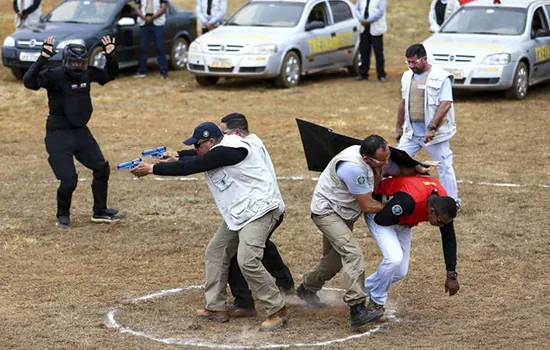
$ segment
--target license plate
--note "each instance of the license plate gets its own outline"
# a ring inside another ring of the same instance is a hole
[[[209,66],[213,68],[230,68],[232,67],[232,63],[230,59],[216,58],[212,59],[211,59],[209,63]]]
[[[20,61],[27,62],[32,62],[36,61],[39,57],[41,53],[42,52],[20,52],[19,57]]]
[[[454,79],[463,79],[464,77],[464,72],[463,70],[455,69],[451,69],[447,70],[454,76]]]

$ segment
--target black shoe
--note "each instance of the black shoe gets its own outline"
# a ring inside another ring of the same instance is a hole
[[[352,328],[360,327],[370,322],[374,321],[378,319],[383,315],[383,311],[380,309],[371,310],[367,310],[367,309],[363,301],[361,303],[350,306],[350,324]]]
[[[362,76],[360,75],[356,77],[355,76],[354,80],[359,81],[364,81],[368,80],[368,77]]]
[[[62,229],[66,229],[70,228],[70,217],[68,216],[59,216],[58,218],[57,216],[56,226],[57,228]]]
[[[283,286],[278,286],[279,290],[283,295],[284,296],[289,296],[294,295],[297,293],[295,288],[293,286],[289,288],[281,287]]]
[[[327,306],[325,303],[321,302],[319,297],[317,296],[315,292],[310,291],[306,289],[305,288],[303,284],[301,284],[298,288],[296,292],[297,296],[301,299],[305,301],[308,305],[317,308],[323,308]]]
[[[91,219],[93,221],[91,222],[102,223],[110,223],[115,222],[120,220],[120,219],[113,215],[110,215],[104,212],[100,214],[94,214]]]
[[[119,211],[116,209],[105,209],[104,211],[103,209],[103,214],[114,216],[117,215]]]

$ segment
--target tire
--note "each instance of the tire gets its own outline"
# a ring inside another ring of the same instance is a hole
[[[196,81],[200,86],[207,87],[216,85],[219,80],[219,77],[213,76],[195,76]]]
[[[529,72],[525,63],[521,61],[515,71],[514,77],[513,84],[506,92],[506,97],[515,99],[520,100],[525,98],[527,94],[528,90],[528,86]]]
[[[354,57],[353,65],[349,66],[346,67],[349,75],[354,77],[359,75],[360,74],[359,69],[361,63],[361,59],[360,54],[358,49]]]
[[[283,88],[291,88],[297,86],[300,80],[301,70],[301,64],[300,59],[297,53],[293,51],[289,51],[285,56],[282,63],[280,75],[275,78],[275,82],[276,86]]]
[[[106,59],[105,55],[101,46],[98,46],[93,49],[92,49],[90,54],[89,57],[89,66],[94,66],[100,68],[104,68],[106,64]]]
[[[169,63],[170,65],[170,69],[175,70],[182,70],[186,69],[187,64],[188,60],[188,50],[189,44],[185,37],[178,37],[174,42],[172,46],[171,51]]]
[[[14,77],[18,80],[22,80],[24,75],[26,72],[26,70],[18,68],[11,68],[11,71]]]

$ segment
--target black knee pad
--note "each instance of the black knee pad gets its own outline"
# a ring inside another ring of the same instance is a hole
[[[110,173],[109,161],[105,161],[104,160],[103,165],[100,166],[99,169],[93,172],[93,175],[96,179],[106,181],[109,179]]]

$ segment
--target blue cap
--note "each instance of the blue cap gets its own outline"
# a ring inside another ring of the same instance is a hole
[[[184,141],[182,142],[186,145],[193,145],[202,140],[220,137],[220,136],[224,136],[222,132],[216,124],[212,122],[204,122],[197,126],[194,130],[192,136]]]

